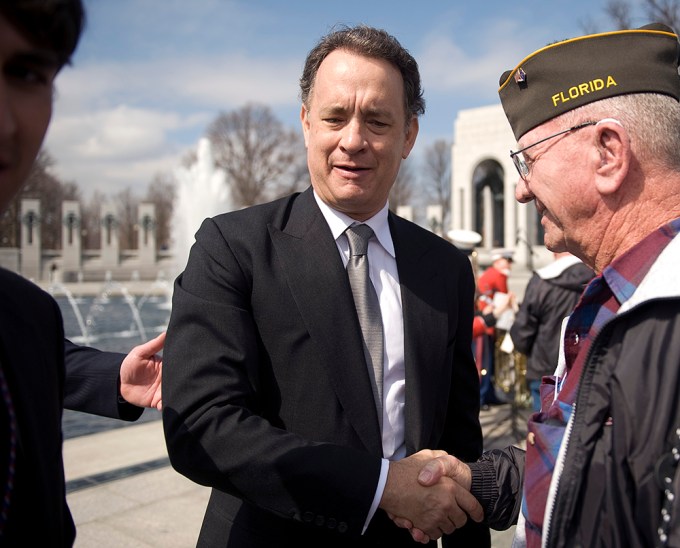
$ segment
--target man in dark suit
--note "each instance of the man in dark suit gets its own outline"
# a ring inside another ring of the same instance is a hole
[[[76,534],[66,502],[62,454],[61,418],[64,405],[75,410],[132,420],[142,413],[141,405],[159,407],[161,403],[160,382],[161,360],[154,354],[162,348],[164,335],[132,350],[129,354],[101,353],[95,349],[68,344],[66,349],[60,309],[52,297],[27,280],[4,269],[0,271],[0,546],[71,546]],[[25,181],[43,140],[51,115],[54,78],[75,50],[85,17],[80,0],[14,0],[0,4],[0,212],[4,210]]]
[[[164,360],[164,426],[171,462],[178,471],[195,481],[213,488],[199,540],[201,546],[258,547],[413,546],[409,533],[394,526],[388,515],[407,515],[434,539],[448,532],[459,546],[488,546],[488,530],[469,520],[463,512],[451,513],[451,500],[461,496],[454,482],[442,482],[428,491],[415,481],[421,465],[437,448],[464,458],[481,454],[478,376],[471,353],[474,281],[468,258],[445,240],[389,212],[386,202],[401,162],[411,152],[424,108],[417,63],[403,47],[384,31],[361,26],[329,33],[308,55],[301,80],[302,100],[301,116],[313,188],[270,203],[205,220],[198,233],[185,270],[176,281]],[[373,357],[369,334],[362,335],[362,322],[367,315],[355,300],[346,265],[357,259],[345,231],[356,223],[370,226],[367,252],[371,285],[379,301],[380,360]],[[481,520],[481,508],[468,499],[474,519]]]

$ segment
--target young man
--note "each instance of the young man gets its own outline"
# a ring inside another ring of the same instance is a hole
[[[4,546],[71,546],[75,536],[74,526],[66,503],[62,453],[61,419],[65,396],[71,409],[127,419],[138,418],[143,410],[130,404],[160,407],[160,383],[161,360],[154,355],[163,345],[164,335],[134,349],[128,355],[107,353],[69,344],[66,351],[61,315],[56,302],[45,292],[16,274],[0,268],[0,456],[0,544]],[[24,182],[42,143],[51,116],[54,79],[75,50],[84,21],[84,13],[80,0],[14,0],[0,3],[0,211],[5,208]]]

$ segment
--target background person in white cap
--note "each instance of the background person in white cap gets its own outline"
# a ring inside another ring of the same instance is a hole
[[[554,43],[530,55],[501,77],[500,98],[519,145],[511,155],[520,174],[515,197],[523,203],[534,201],[544,229],[546,247],[555,252],[570,251],[599,274],[589,284],[566,325],[557,374],[543,384],[545,406],[529,419],[526,455],[516,447],[487,453],[470,466],[448,456],[428,463],[419,478],[426,484],[444,472],[471,490],[485,509],[485,521],[495,528],[506,528],[519,517],[517,546],[680,546],[680,476],[677,465],[680,452],[680,217],[680,92],[678,36],[668,27],[656,24],[636,29],[592,35]]]

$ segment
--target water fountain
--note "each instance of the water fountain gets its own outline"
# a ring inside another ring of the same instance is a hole
[[[196,161],[188,167],[181,166],[175,169],[176,189],[175,206],[173,214],[173,228],[172,233],[174,261],[179,273],[186,264],[190,248],[194,241],[194,236],[204,219],[233,210],[230,190],[226,182],[226,177],[223,170],[215,166],[211,143],[207,138],[202,138],[198,143]]]
[[[79,300],[73,294],[64,284],[54,282],[48,288],[48,292],[57,299],[61,295],[65,299],[68,306],[67,310],[72,313],[76,324],[80,332],[80,344],[89,345],[90,340],[86,324],[79,306]],[[62,312],[62,316],[64,316],[64,310],[65,306],[60,305]],[[70,335],[76,340],[77,335]],[[72,326],[73,321],[69,322]],[[66,324],[66,318],[64,318],[65,322]]]
[[[150,339],[166,329],[171,310],[172,281],[185,266],[195,233],[204,219],[233,209],[231,199],[224,172],[215,167],[210,142],[203,138],[198,143],[196,160],[192,165],[175,169],[176,189],[176,200],[174,209],[172,233],[175,272],[169,272],[170,278],[160,273],[158,279],[147,287],[144,295],[132,295],[125,284],[113,280],[111,272],[107,272],[102,286],[93,291],[91,287],[86,294],[81,276],[77,284],[52,283],[48,289],[60,306],[64,320],[65,334],[72,342],[95,347],[99,349],[127,353],[132,347]],[[64,414],[63,425],[65,438],[131,424],[66,410]],[[159,420],[159,414],[154,410],[146,410],[141,420]]]
[[[132,295],[124,284],[113,281],[107,281],[95,292],[87,294],[79,293],[79,285],[69,286],[59,283],[53,283],[47,289],[59,304],[64,322],[65,336],[75,343],[110,351],[127,352],[133,347],[154,337],[166,328],[169,319],[171,304],[171,284],[166,280],[156,280],[143,295]]]
[[[166,328],[170,313],[172,289],[172,280],[184,268],[195,233],[204,219],[233,209],[229,190],[224,172],[215,166],[210,141],[204,138],[198,142],[196,160],[192,165],[179,167],[175,170],[176,192],[172,234],[175,270],[168,279],[163,274],[147,287],[143,295],[132,295],[124,283],[113,280],[111,272],[106,272],[102,286],[85,294],[81,283],[71,284],[52,283],[48,290],[57,300],[61,308],[67,337],[76,343],[95,347],[104,350],[128,352],[130,348],[155,336]]]

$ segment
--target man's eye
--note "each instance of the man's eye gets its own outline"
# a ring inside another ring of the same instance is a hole
[[[344,121],[344,120],[340,118],[330,117],[328,118],[324,118],[323,121],[326,125],[334,127],[338,127],[343,125]]]
[[[48,70],[43,68],[36,68],[25,65],[15,64],[17,65],[10,65],[5,71],[8,76],[22,83],[30,85],[41,85],[48,84],[51,79]]]

